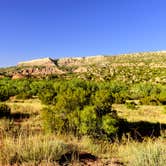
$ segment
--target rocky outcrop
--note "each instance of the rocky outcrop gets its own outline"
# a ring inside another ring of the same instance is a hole
[[[62,74],[67,73],[70,71],[72,71],[74,73],[83,73],[87,72],[87,65],[95,64],[99,64],[107,62],[107,57],[100,55],[96,56],[86,57],[66,58],[56,59],[47,58],[37,59],[29,61],[23,62],[18,63],[17,67],[20,68],[17,75],[14,74],[14,79],[18,77],[18,78],[20,77],[21,79],[21,75],[25,77],[34,76],[40,76],[38,75],[44,76],[54,74]]]
[[[29,61],[23,62],[18,63],[17,67],[20,69],[18,70],[17,74],[13,74],[13,79],[18,78],[19,80],[19,76],[21,79],[21,75],[24,77],[32,77],[30,76],[37,77],[39,76],[43,77],[49,75],[55,74],[59,74],[59,75],[64,73],[64,71],[60,70],[56,65],[54,60],[50,58],[44,58],[40,59],[37,59]]]
[[[48,75],[57,74],[59,75],[64,73],[64,72],[56,67],[46,66],[48,67],[28,67],[21,69],[16,73],[13,73],[12,79],[19,79],[27,77],[32,77],[30,76],[36,77],[41,76],[43,77]]]
[[[19,73],[15,73],[14,75],[13,73],[12,79],[22,79],[26,77],[22,74],[20,73]]]

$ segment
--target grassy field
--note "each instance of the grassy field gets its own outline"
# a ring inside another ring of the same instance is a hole
[[[116,166],[120,165],[139,166],[148,166],[146,165],[155,166],[164,166],[166,163],[166,141],[163,135],[158,138],[145,138],[142,142],[138,142],[138,141],[131,138],[130,135],[127,137],[123,136],[121,141],[117,140],[112,143],[105,141],[92,140],[88,137],[76,138],[71,135],[66,136],[62,135],[47,134],[43,131],[42,127],[42,123],[40,115],[40,111],[43,106],[38,99],[30,100],[14,100],[6,102],[11,108],[11,112],[16,118],[12,121],[5,119],[0,119],[0,149],[1,147],[0,156],[0,165],[44,165],[58,165],[63,164],[60,162],[64,154],[70,154],[70,158],[67,158],[71,165],[107,165],[111,165]],[[121,118],[126,118],[130,122],[137,122],[141,121],[154,122],[152,123],[158,122],[164,124],[166,123],[166,112],[164,106],[140,106],[136,109],[132,110],[127,108],[126,105],[118,105],[116,104],[112,106],[118,113]],[[80,154],[85,153],[89,157],[88,155],[94,156],[97,158],[93,161],[89,159],[89,158],[83,162],[78,160],[77,154]]]
[[[166,124],[166,107],[164,106],[160,106],[144,105],[139,105],[138,108],[134,109],[129,109],[125,106],[127,105],[118,104],[114,104],[113,107],[113,109],[117,110],[118,115],[122,118],[124,118],[131,122],[135,122],[142,121],[152,122],[156,123],[157,122],[161,123]]]
[[[13,113],[18,112],[28,113],[31,114],[36,113],[40,113],[40,109],[41,110],[43,106],[40,101],[41,100],[35,99],[21,100],[15,99],[13,99],[6,102],[11,108],[11,112]]]
[[[166,106],[161,105],[161,106],[143,105],[138,105],[136,109],[128,109],[125,104],[113,104],[113,109],[117,111],[118,115],[122,118],[124,118],[128,120],[128,121],[135,122],[140,121],[157,122],[161,123],[166,124]],[[11,112],[14,113],[21,112],[21,113],[36,114],[40,114],[40,110],[45,106],[41,104],[40,100],[36,99],[30,99],[28,100],[17,100],[5,102],[11,107]]]

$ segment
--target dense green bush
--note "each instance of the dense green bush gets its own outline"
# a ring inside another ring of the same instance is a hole
[[[109,138],[109,136],[112,136],[116,134],[118,130],[118,119],[115,118],[110,114],[103,115],[100,119],[97,114],[95,108],[92,106],[88,106],[81,110],[76,110],[70,113],[65,114],[64,112],[59,112],[59,110],[55,110],[55,106],[54,108],[47,107],[42,110],[42,116],[44,128],[47,132],[54,132],[58,134],[72,134],[76,136],[80,136],[87,135],[94,137],[102,138],[106,136]]]
[[[53,105],[44,108],[41,113],[43,121],[44,127],[46,131],[66,134],[70,133],[76,136],[88,135],[94,137],[102,137],[115,135],[118,129],[117,124],[118,120],[117,116],[113,116],[112,105],[114,101],[114,98],[110,92],[106,90],[93,87],[93,84],[72,80],[72,81],[66,82],[63,86],[63,84],[59,85],[58,84],[59,88],[56,87],[57,94],[55,98],[57,100],[51,99],[50,102]],[[47,97],[46,95],[42,97]]]
[[[50,104],[54,103],[54,102],[56,95],[56,91],[54,89],[53,85],[50,83],[45,83],[45,84],[41,86],[39,93],[38,91],[38,96],[42,103],[45,104]]]

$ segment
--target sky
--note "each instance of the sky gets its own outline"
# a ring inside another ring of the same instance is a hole
[[[0,67],[12,66],[17,64],[19,62],[39,58],[49,57],[54,58],[90,56],[98,55],[100,54],[111,55],[127,53],[151,51],[166,50],[166,0],[0,0]]]

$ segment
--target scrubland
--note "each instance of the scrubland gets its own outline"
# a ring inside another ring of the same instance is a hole
[[[76,66],[76,59],[66,65],[56,63],[58,69],[62,70],[61,74],[47,75],[40,75],[40,70],[45,71],[44,67],[31,66],[28,70],[24,67],[16,67],[0,69],[0,165],[46,165],[50,166],[55,165],[93,165],[97,166],[111,165],[116,166],[120,165],[133,166],[166,166],[166,79],[166,70],[165,66],[166,52],[154,52],[152,53],[140,53],[110,57],[108,56],[100,58],[101,62],[94,58],[93,63],[85,64],[83,60],[79,61],[79,65],[84,68],[83,72],[78,72],[79,66]],[[27,75],[13,80],[13,73],[25,73],[30,70],[32,75]],[[33,75],[33,67],[36,72],[39,75]],[[52,71],[50,66],[49,71]]]

